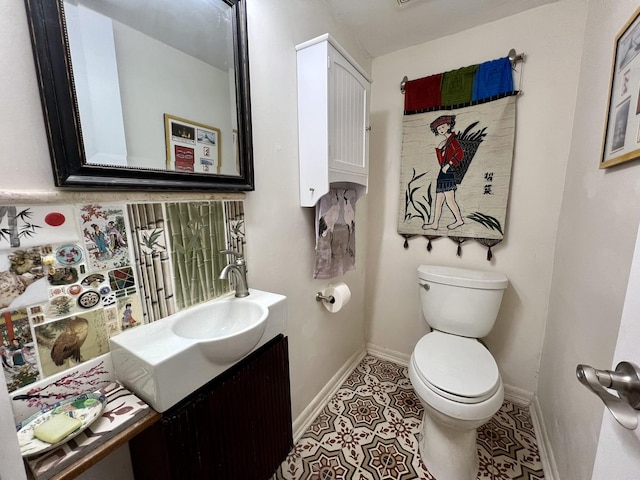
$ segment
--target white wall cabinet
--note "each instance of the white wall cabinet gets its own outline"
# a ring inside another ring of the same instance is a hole
[[[300,198],[302,206],[315,206],[318,200],[332,187],[355,188],[359,198],[367,191],[370,87],[371,82],[364,71],[328,33],[297,46],[298,116],[300,179]]]

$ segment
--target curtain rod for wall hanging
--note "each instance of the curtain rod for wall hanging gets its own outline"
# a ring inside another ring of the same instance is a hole
[[[511,48],[507,55],[513,67],[519,62],[524,61],[525,55],[524,53],[517,53],[515,49]],[[400,86],[400,90],[403,95],[405,92],[405,84],[409,81],[407,76],[404,76],[401,82]]]

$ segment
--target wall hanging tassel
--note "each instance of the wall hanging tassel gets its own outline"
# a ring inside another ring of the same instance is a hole
[[[408,249],[409,247],[408,238],[410,237],[407,235],[403,235],[404,239],[404,245],[403,243],[404,249]]]
[[[488,239],[478,238],[480,239],[476,239],[480,244],[487,247],[487,261],[491,261],[493,257],[493,254],[491,248],[501,242],[501,239]]]
[[[458,244],[457,251],[457,256],[461,257],[462,253],[461,245],[468,239],[463,237],[456,237],[450,236],[449,238],[451,239]]]
[[[424,235],[428,240],[428,242],[426,248],[428,252],[431,252],[432,248],[432,243],[430,242],[434,239],[439,238],[439,236],[428,235]]]

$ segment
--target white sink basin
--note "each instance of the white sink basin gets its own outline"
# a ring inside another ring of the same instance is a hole
[[[215,362],[227,363],[240,359],[254,348],[264,333],[269,311],[265,305],[255,302],[249,297],[242,298],[232,298],[205,303],[192,308],[182,314],[178,314],[178,318],[173,322],[172,329],[175,334],[181,337],[198,341],[198,345],[206,356]]]
[[[160,413],[164,412],[226,370],[243,358],[285,330],[287,317],[286,297],[277,294],[251,289],[249,297],[237,298],[232,294],[187,309],[155,322],[137,327],[110,338],[111,354],[117,379]]]

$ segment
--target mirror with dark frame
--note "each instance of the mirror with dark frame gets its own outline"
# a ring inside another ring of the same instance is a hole
[[[167,190],[248,191],[254,188],[246,10],[246,0],[195,0],[176,2],[172,0],[25,0],[56,187]]]

